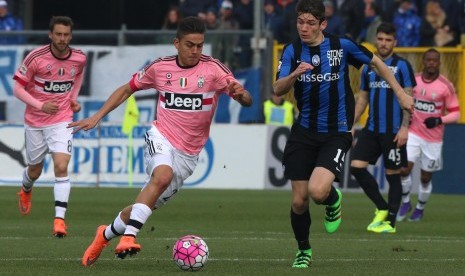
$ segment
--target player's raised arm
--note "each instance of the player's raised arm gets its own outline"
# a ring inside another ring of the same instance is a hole
[[[87,131],[95,127],[104,116],[105,116],[121,104],[133,93],[128,83],[116,89],[107,100],[104,104],[95,114],[88,118],[74,122],[70,123],[67,128],[74,128],[73,133],[80,131],[82,129]]]
[[[304,62],[300,62],[296,69],[287,76],[284,77],[279,79],[274,83],[273,90],[274,94],[281,96],[289,92],[292,87],[299,76],[306,72],[306,71],[314,69],[313,68],[313,66],[308,63]]]
[[[402,108],[413,114],[414,104],[413,97],[409,96],[400,85],[395,78],[393,74],[380,58],[374,55],[370,63],[370,67],[377,72],[377,74],[383,78],[390,86],[393,90]]]

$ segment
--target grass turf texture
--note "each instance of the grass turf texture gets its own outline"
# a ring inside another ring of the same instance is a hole
[[[363,194],[344,193],[342,225],[335,234],[326,234],[323,226],[324,208],[311,203],[312,222],[311,239],[314,254],[312,268],[300,270],[291,268],[296,249],[296,245],[290,225],[290,191],[247,191],[183,189],[174,199],[161,209],[154,212],[138,235],[138,241],[142,246],[142,251],[136,256],[123,260],[115,259],[113,251],[119,239],[114,239],[102,253],[99,260],[93,267],[85,268],[80,265],[81,256],[92,240],[97,226],[111,223],[118,211],[133,201],[140,189],[86,188],[72,188],[67,216],[68,236],[62,240],[51,236],[54,212],[52,188],[34,188],[32,210],[29,216],[21,216],[18,210],[16,193],[19,187],[0,187],[0,244],[2,249],[0,255],[0,275],[156,275],[189,273],[180,270],[171,259],[173,245],[179,237],[189,234],[200,235],[207,243],[211,252],[206,267],[196,273],[208,275],[301,275],[310,273],[316,275],[462,275],[465,270],[465,227],[463,209],[464,196],[437,195],[433,193],[421,223],[401,222],[397,224],[397,234],[381,234],[368,233],[365,229],[373,217],[374,207]]]

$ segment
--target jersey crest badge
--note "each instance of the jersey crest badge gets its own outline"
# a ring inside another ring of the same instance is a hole
[[[179,84],[181,88],[186,88],[188,83],[187,80],[187,78],[185,77],[181,77],[179,81]]]
[[[320,64],[320,57],[317,55],[312,56],[312,60],[311,58],[312,64],[314,66],[319,66]]]
[[[205,82],[203,77],[201,75],[198,79],[198,88],[202,88],[204,86],[204,82]]]

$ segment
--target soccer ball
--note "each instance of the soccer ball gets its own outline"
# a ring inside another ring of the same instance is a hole
[[[173,259],[177,266],[183,270],[189,270],[193,271],[200,270],[205,264],[208,258],[209,254],[208,246],[203,239],[197,236],[193,235],[189,235],[179,238],[174,245],[173,250]]]

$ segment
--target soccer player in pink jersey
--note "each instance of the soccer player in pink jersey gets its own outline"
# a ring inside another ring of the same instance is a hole
[[[67,233],[67,227],[64,221],[70,193],[70,180],[68,174],[68,167],[73,147],[73,139],[72,130],[66,127],[72,121],[73,113],[79,112],[81,107],[77,100],[84,74],[83,74],[86,63],[86,56],[82,51],[68,47],[72,37],[73,22],[71,18],[64,16],[55,16],[50,19],[49,32],[50,44],[37,48],[28,54],[14,76],[15,83],[14,88],[14,95],[26,104],[25,115],[25,134],[27,166],[23,174],[22,187],[19,193],[19,209],[22,215],[30,214],[31,206],[32,188],[34,183],[41,175],[46,154],[51,153],[54,166],[55,180],[54,188],[55,212],[53,235],[57,237],[65,237]]]
[[[205,29],[203,21],[196,17],[186,17],[180,22],[174,42],[178,54],[157,59],[133,76],[129,82],[116,89],[101,108],[91,117],[69,124],[76,132],[82,129],[87,130],[94,128],[103,117],[122,103],[136,91],[153,88],[159,91],[157,118],[153,123],[152,127],[145,135],[146,145],[144,151],[147,175],[145,184],[134,203],[124,208],[110,225],[100,225],[97,229],[95,238],[82,256],[82,265],[89,266],[96,262],[104,247],[108,245],[110,240],[118,236],[122,236],[114,252],[120,258],[135,254],[141,249],[141,245],[136,243],[136,236],[155,208],[160,208],[176,194],[182,186],[185,179],[191,175],[198,161],[198,155],[208,139],[210,127],[220,94],[225,93],[244,106],[251,106],[252,97],[234,77],[229,69],[216,59],[202,54]]]
[[[411,172],[415,161],[419,160],[421,167],[420,184],[418,194],[418,201],[416,207],[408,220],[411,221],[420,221],[423,216],[425,206],[431,194],[432,188],[432,173],[442,169],[442,150],[444,130],[444,124],[454,123],[458,121],[460,114],[459,105],[455,90],[451,82],[447,78],[440,74],[440,53],[436,50],[432,48],[426,51],[423,56],[423,62],[424,68],[422,73],[416,75],[417,86],[414,88],[413,93],[415,100],[415,111],[412,117],[407,145],[408,167],[402,169],[401,173],[402,177],[402,187],[403,191],[402,204],[397,216],[398,221],[403,221],[411,209],[410,196],[410,192],[412,184]]]

